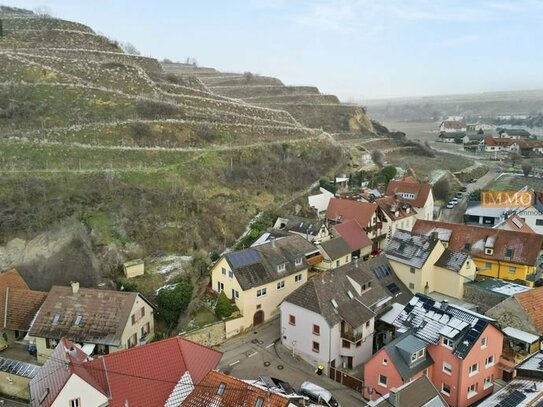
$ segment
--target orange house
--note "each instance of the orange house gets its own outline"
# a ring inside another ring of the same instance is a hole
[[[393,324],[401,335],[381,349],[364,365],[364,379],[366,387],[364,397],[375,400],[392,390],[425,374],[451,407],[465,407],[471,405],[492,393],[494,380],[501,377],[501,371],[498,367],[498,361],[502,353],[503,333],[492,324],[492,320],[484,316],[444,302],[439,302],[418,293],[397,317]]]

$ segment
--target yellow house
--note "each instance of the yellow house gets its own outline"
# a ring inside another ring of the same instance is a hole
[[[85,353],[99,355],[133,347],[150,341],[154,335],[154,306],[138,293],[84,288],[79,288],[79,283],[72,283],[72,287],[53,286],[39,310],[28,334],[31,342],[36,345],[38,362],[42,363],[52,354],[60,339],[64,337],[79,345]]]
[[[453,298],[462,299],[464,292],[464,284],[475,279],[475,265],[466,253],[456,252],[446,248],[443,243],[433,236],[423,235],[401,230],[397,230],[386,249],[385,253],[393,270],[399,279],[414,293],[430,294],[436,292]]]
[[[475,263],[477,270],[477,274],[490,277],[519,282],[530,287],[534,286],[535,281],[539,278],[537,268],[541,258],[541,252],[543,248],[543,235],[468,225],[418,220],[413,228],[413,232],[429,235],[433,234],[439,238],[445,246],[452,250],[469,253]]]
[[[243,319],[241,329],[245,329],[254,326],[279,315],[278,306],[284,298],[297,288],[307,281],[308,269],[321,258],[317,248],[299,235],[292,235],[275,239],[257,246],[223,255],[211,269],[212,288],[219,293],[224,291],[229,298],[235,302],[241,313]]]
[[[338,237],[328,240],[317,245],[322,256],[322,260],[319,264],[315,265],[315,268],[322,271],[331,270],[350,263],[351,259],[352,248],[348,244],[343,237],[339,236]]]

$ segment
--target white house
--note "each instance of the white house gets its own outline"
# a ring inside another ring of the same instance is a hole
[[[310,207],[315,209],[319,214],[327,210],[330,199],[334,197],[333,193],[321,187],[320,190],[320,194],[308,196],[308,202]]]
[[[460,120],[456,120],[458,118],[454,118],[455,120],[445,120],[440,124],[439,130],[441,133],[454,132],[466,132],[467,128],[467,126],[465,122],[461,119]]]
[[[300,235],[305,239],[315,244],[328,240],[331,236],[329,231],[324,221],[319,219],[313,219],[287,215],[282,215],[284,216],[278,217],[274,225],[274,229],[281,230],[288,233]]]
[[[351,369],[368,360],[372,355],[375,317],[386,311],[391,303],[402,300],[409,301],[410,296],[407,288],[398,280],[392,283],[386,279],[391,277],[390,266],[382,263],[387,260],[378,258],[367,261],[356,261],[333,270],[320,274],[306,283],[288,296],[280,305],[281,315],[281,339],[284,346],[311,364],[336,367],[346,369]],[[387,283],[382,286],[381,279]]]

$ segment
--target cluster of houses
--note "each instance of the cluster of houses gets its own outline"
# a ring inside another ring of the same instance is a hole
[[[278,218],[272,230],[265,233],[250,248],[226,253],[211,267],[211,288],[218,294],[224,292],[240,311],[235,321],[241,332],[278,317],[281,344],[297,357],[324,371],[329,377],[356,390],[373,406],[443,406],[464,407],[480,402],[500,405],[501,400],[543,400],[541,339],[543,335],[543,287],[537,287],[542,267],[543,235],[520,228],[494,228],[478,224],[455,224],[433,221],[434,203],[431,186],[407,176],[391,181],[382,197],[369,192],[343,200],[325,192],[310,198],[320,216],[314,219],[286,215]],[[3,340],[8,344],[25,338],[35,356],[35,364],[25,363],[20,376],[27,381],[31,406],[236,406],[293,405],[293,399],[250,382],[236,379],[216,370],[221,353],[179,337],[149,343],[154,335],[154,305],[139,293],[83,288],[74,282],[70,287],[53,286],[48,293],[31,290],[14,269],[0,274],[0,313],[3,317]]]
[[[449,117],[440,124],[439,131],[438,141],[449,143],[457,143],[484,153],[517,153],[524,156],[539,155],[543,154],[543,141],[539,140],[526,130],[521,128],[515,128],[509,129],[491,126],[487,124],[480,123],[472,124],[466,124],[462,117]]]

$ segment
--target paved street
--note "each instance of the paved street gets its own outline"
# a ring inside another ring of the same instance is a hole
[[[499,172],[497,168],[491,168],[487,174],[478,179],[476,183],[468,184],[464,184],[467,188],[467,193],[464,193],[464,196],[461,201],[457,203],[453,209],[442,208],[441,214],[438,220],[446,222],[457,223],[463,223],[463,215],[467,209],[468,197],[469,193],[479,189],[483,189],[495,179]],[[451,191],[451,195],[454,195],[457,191]]]
[[[324,376],[317,376],[314,372],[315,368],[304,361],[293,358],[289,351],[280,344],[280,319],[276,319],[242,336],[234,338],[218,347],[224,354],[219,365],[221,370],[235,377],[243,379],[254,379],[260,376],[266,376],[277,377],[290,383],[295,389],[299,389],[302,382],[309,380],[331,391],[342,407],[366,406],[366,404],[358,393]]]

